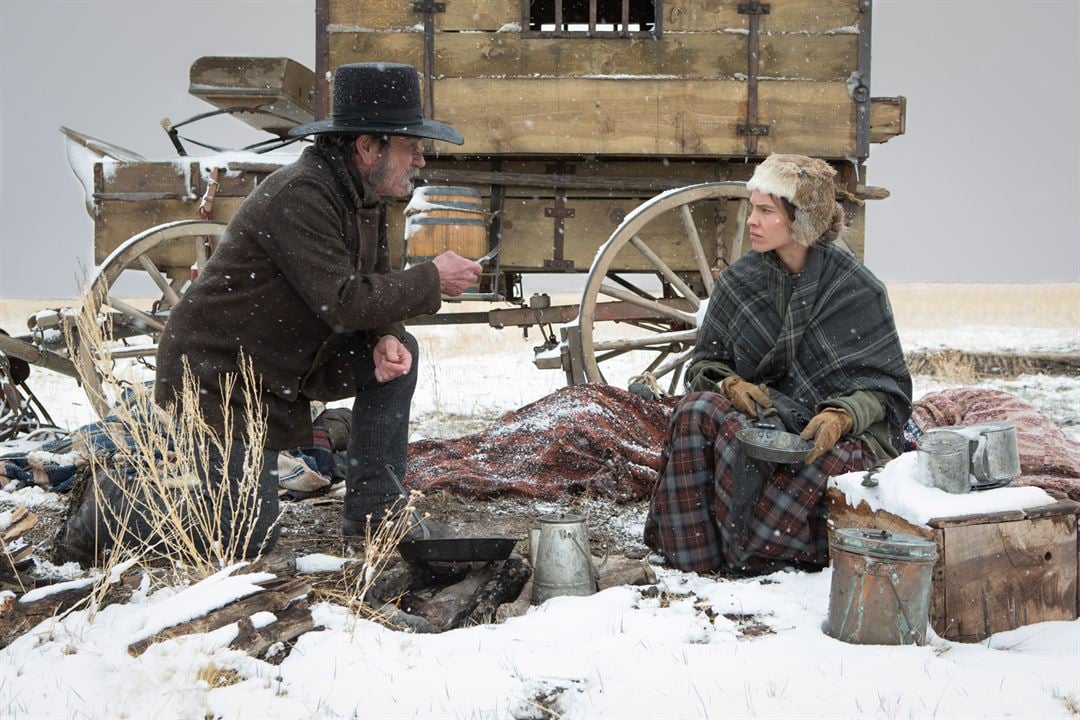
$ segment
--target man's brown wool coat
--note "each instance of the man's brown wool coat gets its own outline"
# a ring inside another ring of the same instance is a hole
[[[441,303],[439,276],[433,264],[424,263],[403,271],[391,272],[386,237],[386,208],[343,159],[309,146],[295,163],[273,173],[243,202],[203,272],[171,314],[159,344],[155,399],[164,406],[180,395],[185,355],[202,391],[202,411],[214,428],[223,428],[220,391],[222,373],[237,373],[239,353],[249,357],[262,385],[261,398],[268,417],[267,449],[282,449],[310,445],[313,438],[308,400],[350,397],[355,391],[348,356],[356,348],[368,352],[376,339],[389,333],[402,338],[406,318],[437,312]],[[232,400],[233,413],[242,415],[243,399],[238,389]]]

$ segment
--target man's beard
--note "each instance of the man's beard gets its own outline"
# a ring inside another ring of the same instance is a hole
[[[379,159],[370,172],[368,179],[369,184],[378,191],[378,187],[392,179],[393,168],[389,156],[383,155]],[[403,186],[403,190],[389,195],[384,195],[380,192],[381,197],[405,197],[412,193],[415,179],[419,176],[419,169],[411,166],[404,170],[391,187]]]

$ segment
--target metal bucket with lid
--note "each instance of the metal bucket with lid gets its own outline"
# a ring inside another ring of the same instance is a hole
[[[848,643],[895,645],[925,643],[934,564],[938,557],[935,542],[914,535],[862,528],[835,530],[831,542],[833,572],[828,617],[824,630],[829,636]]]

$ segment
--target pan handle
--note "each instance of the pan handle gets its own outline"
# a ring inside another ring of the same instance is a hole
[[[752,398],[748,398],[755,412],[756,418],[755,427],[763,429],[776,429],[776,424],[765,420],[765,417],[770,414],[774,416],[778,414],[773,407],[763,411],[762,407]],[[763,389],[766,386],[762,385]]]
[[[431,538],[431,531],[423,521],[418,512],[414,508],[411,512],[411,519],[420,530],[422,537],[418,539],[427,540]],[[390,479],[402,497],[407,499],[409,495],[398,478],[391,464],[386,464],[385,469]]]

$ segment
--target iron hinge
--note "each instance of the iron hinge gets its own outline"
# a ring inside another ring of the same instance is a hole
[[[430,0],[422,0],[413,3],[412,7],[414,13],[430,13],[428,12],[443,13],[446,11],[446,6],[445,2],[433,2]]]
[[[762,124],[752,124],[738,123],[736,130],[737,134],[741,136],[769,136],[769,126]]]
[[[738,4],[737,9],[738,14],[750,14],[757,15],[770,14],[771,4],[769,3],[749,2],[751,3],[742,3]]]

